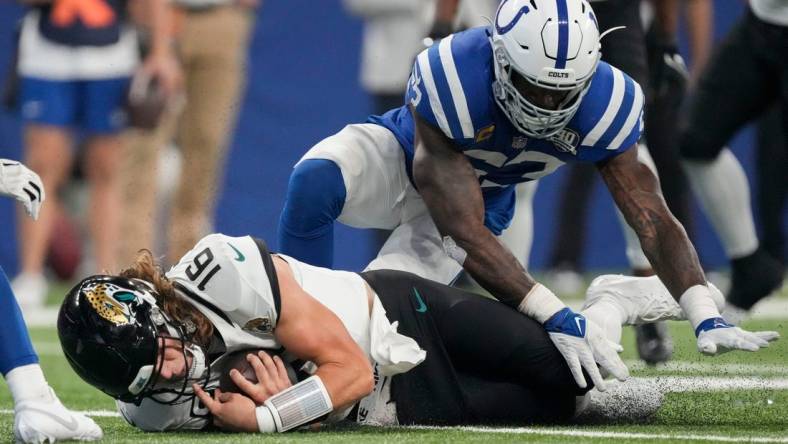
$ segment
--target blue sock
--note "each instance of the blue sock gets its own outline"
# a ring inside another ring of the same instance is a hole
[[[278,236],[280,252],[315,266],[331,267],[333,263],[334,238],[333,233],[333,222],[341,213],[346,197],[346,191],[341,171],[333,161],[322,159],[310,159],[302,162],[294,168],[289,181],[285,205],[280,218]]]
[[[17,367],[40,362],[33,348],[22,314],[3,269],[0,266],[0,371],[4,376],[10,371]]]

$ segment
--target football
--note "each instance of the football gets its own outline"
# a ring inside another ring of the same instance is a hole
[[[47,253],[47,263],[57,278],[64,280],[68,280],[73,279],[82,260],[82,237],[77,222],[72,218],[61,208],[56,208],[56,213]]]
[[[156,79],[138,72],[133,78],[128,92],[127,111],[129,124],[133,127],[146,130],[150,130],[157,127],[168,104],[168,98],[161,90]]]
[[[230,353],[224,358],[224,362],[219,380],[219,389],[224,392],[241,393],[243,392],[233,381],[230,376],[230,371],[234,369],[238,370],[246,379],[252,382],[257,382],[258,380],[253,368],[246,358],[248,354],[256,354],[260,351],[264,351],[271,356],[279,355],[281,358],[281,351],[277,350],[257,349],[247,349]],[[291,381],[294,383],[297,382],[296,374],[292,366],[285,362],[285,366]]]
[[[248,349],[230,353],[224,358],[225,360],[219,380],[219,389],[225,392],[229,392],[238,393],[242,392],[238,386],[233,381],[230,376],[230,371],[234,369],[238,370],[246,379],[253,382],[257,382],[257,378],[253,368],[246,358],[248,354],[256,354],[260,349]]]

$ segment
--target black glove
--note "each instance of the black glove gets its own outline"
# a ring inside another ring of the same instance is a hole
[[[674,42],[658,38],[651,33],[648,40],[649,70],[651,93],[653,99],[673,103],[677,106],[681,104],[689,79],[689,72],[683,58]]]

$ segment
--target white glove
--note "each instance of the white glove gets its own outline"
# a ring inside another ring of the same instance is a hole
[[[768,342],[779,338],[779,333],[773,331],[751,332],[746,331],[727,322],[719,313],[719,308],[722,304],[722,300],[714,301],[720,299],[716,287],[704,285],[696,285],[686,290],[679,299],[679,304],[693,327],[697,338],[697,347],[700,352],[709,355],[715,355],[734,350],[756,351],[768,346]]]
[[[597,365],[617,379],[623,381],[630,377],[626,366],[618,355],[623,349],[620,345],[608,340],[604,335],[603,330],[592,321],[566,307],[545,322],[544,326],[553,342],[566,361],[575,380],[580,388],[588,387],[583,372],[583,368],[588,373],[598,390],[606,391],[606,384]]]
[[[780,336],[778,332],[770,331],[749,332],[726,322],[722,317],[710,318],[700,323],[696,330],[697,334],[697,347],[700,352],[709,355],[715,355],[734,350],[756,351],[762,348],[768,347],[770,341],[776,340]]]
[[[43,185],[38,175],[34,172],[19,162],[5,159],[0,159],[0,195],[5,195],[13,197],[24,205],[27,214],[35,220],[37,219],[41,205],[45,198],[45,193]]]

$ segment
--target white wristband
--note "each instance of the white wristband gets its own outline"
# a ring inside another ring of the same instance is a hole
[[[268,398],[264,403],[271,414],[274,422],[276,431],[284,432],[307,423],[322,416],[332,412],[333,406],[330,396],[319,376],[314,375]]]
[[[537,283],[525,297],[518,306],[518,311],[530,317],[543,324],[556,313],[567,306],[550,290],[541,284]]]
[[[276,426],[274,418],[272,412],[266,405],[262,405],[255,408],[255,413],[257,421],[259,431],[263,433],[272,433],[277,431]]]
[[[689,321],[694,329],[703,321],[710,318],[721,317],[719,310],[710,290],[708,286],[699,284],[691,287],[684,292],[679,299],[679,303],[686,317]]]

